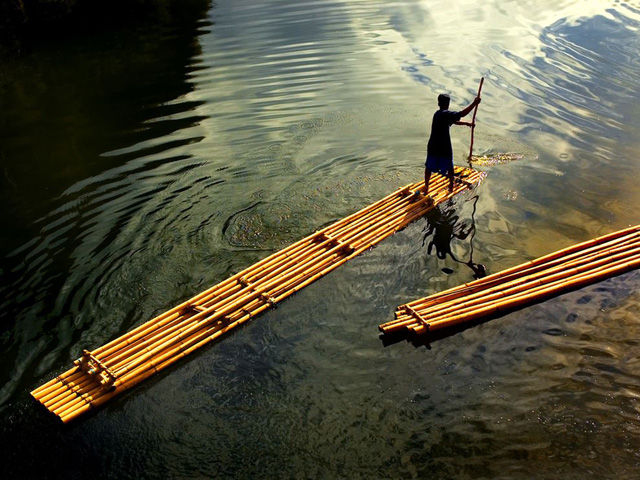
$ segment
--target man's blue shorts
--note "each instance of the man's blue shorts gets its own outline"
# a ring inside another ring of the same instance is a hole
[[[437,157],[432,155],[428,155],[426,159],[425,167],[432,172],[437,172],[444,175],[449,171],[453,169],[453,160],[450,158]]]

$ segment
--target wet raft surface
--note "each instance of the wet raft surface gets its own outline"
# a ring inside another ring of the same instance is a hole
[[[378,326],[385,335],[423,335],[429,332],[483,320],[586,286],[640,267],[640,225],[575,245],[492,275],[398,307],[395,314],[396,320]]]
[[[432,177],[430,191],[433,203],[418,192],[424,190],[424,182],[409,184],[375,203],[323,229],[276,253],[101,347],[91,351],[85,350],[82,357],[74,362],[75,366],[32,392],[35,398],[63,421],[67,422],[100,405],[259,314],[401,229],[450,197],[480,182],[484,174],[471,169],[456,167],[455,173],[457,179],[453,193],[447,190],[448,180],[439,174]]]

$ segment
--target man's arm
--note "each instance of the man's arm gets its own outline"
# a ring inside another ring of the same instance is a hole
[[[480,97],[476,97],[472,103],[463,110],[460,113],[462,118],[471,112],[473,108],[481,102],[481,98]]]

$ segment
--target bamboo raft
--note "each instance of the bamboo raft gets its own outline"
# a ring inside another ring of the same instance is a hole
[[[640,267],[640,225],[638,225],[572,246],[486,277],[400,306],[396,309],[395,320],[378,326],[383,335],[423,335],[436,330],[458,326],[465,323],[479,321],[511,311],[586,286]]]
[[[65,423],[104,403],[249,320],[333,270],[424,215],[436,205],[480,182],[485,174],[471,169],[455,167],[456,180],[453,192],[447,192],[448,179],[441,175],[434,176],[430,192],[432,201],[423,195],[424,182],[410,184],[367,207],[275,253],[101,347],[91,351],[85,349],[72,368],[31,392],[32,396]]]

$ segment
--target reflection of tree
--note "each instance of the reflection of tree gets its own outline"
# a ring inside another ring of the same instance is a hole
[[[431,256],[432,248],[435,247],[437,258],[444,260],[448,254],[455,262],[463,264],[469,267],[474,273],[474,279],[486,277],[486,271],[484,265],[473,262],[473,239],[475,235],[475,214],[478,197],[476,194],[470,201],[473,201],[473,209],[471,217],[471,223],[467,226],[465,222],[460,222],[459,216],[456,213],[452,202],[439,205],[428,213],[426,217],[428,224],[424,231],[423,246],[427,243],[429,236],[433,235],[427,247],[427,253]],[[469,245],[470,249],[469,260],[465,262],[457,258],[452,251],[451,244],[454,238],[463,241],[469,238]]]
[[[136,0],[116,1],[46,0],[0,0],[0,27],[5,26],[22,27],[34,25],[38,28],[49,24],[54,28],[64,29],[77,27],[82,24],[91,24],[95,29],[96,25],[111,23],[117,23],[123,19],[135,15],[141,18],[145,16],[157,16],[159,12],[165,11],[173,6],[174,0]],[[181,1],[182,6],[187,2]]]
[[[53,27],[29,30],[20,49],[28,53],[5,57],[0,50],[0,174],[0,225],[11,225],[11,238],[0,234],[0,256],[26,242],[38,231],[39,227],[30,227],[36,220],[57,209],[59,196],[76,182],[97,176],[142,154],[138,152],[116,156],[104,153],[163,138],[194,125],[201,120],[188,112],[195,107],[193,102],[176,102],[194,89],[189,76],[194,60],[201,52],[199,41],[200,29],[210,7],[210,0],[158,0],[138,17],[125,15],[119,23],[75,24],[69,18],[63,33]],[[168,149],[176,144],[167,143],[153,150]],[[164,121],[148,122],[160,118]]]

